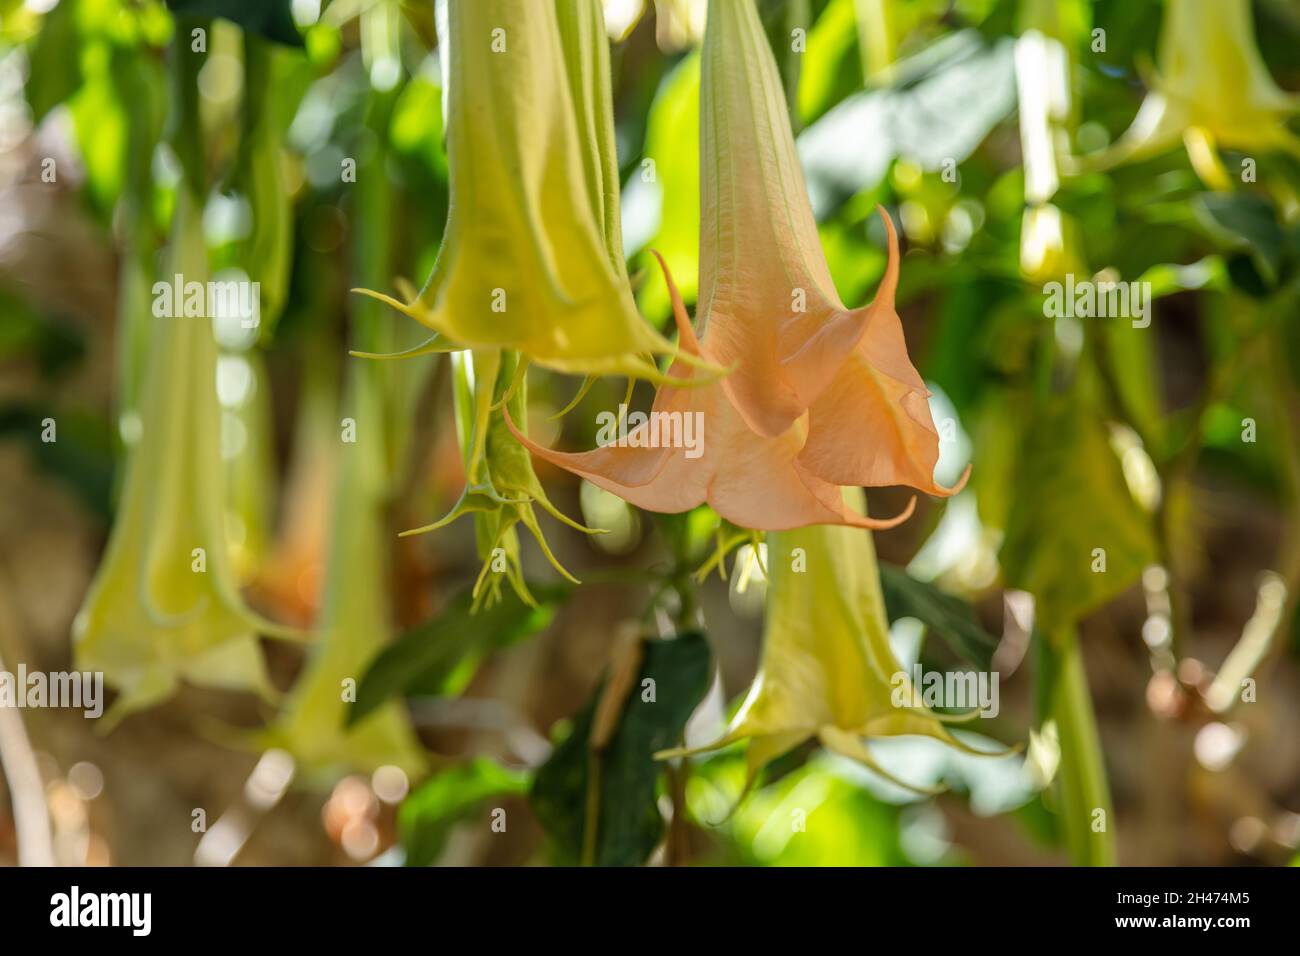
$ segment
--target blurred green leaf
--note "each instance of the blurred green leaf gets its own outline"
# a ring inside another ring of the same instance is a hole
[[[232,21],[245,30],[282,44],[294,46],[303,46],[303,39],[295,25],[292,14],[292,0],[167,0],[167,4],[176,14],[199,18],[219,17]]]
[[[664,80],[650,109],[643,158],[637,166],[623,193],[623,228],[629,257],[643,249],[656,249],[664,258],[685,301],[691,302],[698,292],[700,212],[699,130],[700,58],[696,52],[683,59]],[[645,316],[657,322],[669,315],[670,303],[666,286],[652,257],[643,253],[636,259],[643,278],[636,298]]]
[[[51,109],[70,98],[82,84],[81,42],[76,15],[76,3],[66,2],[59,4],[45,16],[31,53],[29,77],[24,87],[33,122],[38,124]]]
[[[656,802],[656,784],[664,765],[653,757],[655,752],[678,744],[686,722],[707,690],[711,674],[709,645],[701,633],[687,632],[674,639],[645,641],[640,671],[626,698],[617,726],[604,749],[595,752],[590,745],[596,712],[607,680],[574,720],[573,730],[537,773],[529,799],[553,844],[558,863],[574,864],[582,858],[591,790],[598,792],[598,804],[590,810],[597,819],[593,863],[603,866],[636,866],[644,862],[658,843],[665,827]],[[646,700],[645,681],[653,681],[653,699]]]
[[[506,588],[500,602],[475,614],[471,610],[473,599],[468,592],[461,593],[436,617],[396,639],[375,658],[358,685],[356,704],[348,711],[348,726],[354,725],[394,696],[447,696],[459,691],[472,675],[479,663],[494,651],[549,627],[557,608],[570,591],[559,586],[551,589],[533,588],[539,607],[528,607]]]
[[[487,758],[479,758],[462,765],[440,772],[409,795],[400,807],[397,820],[401,844],[406,852],[406,866],[428,866],[435,862],[442,851],[453,826],[480,814],[483,801],[491,797],[525,793],[528,786],[528,775],[523,772],[504,768]]]
[[[15,440],[25,445],[34,463],[43,471],[71,488],[91,511],[102,520],[109,518],[114,466],[108,428],[102,418],[83,411],[45,409],[24,402],[0,406],[0,440]],[[54,440],[43,440],[47,420],[54,423]]]
[[[974,30],[948,35],[898,66],[900,81],[893,87],[855,94],[839,103],[798,137],[797,143],[814,209],[819,219],[827,218],[847,197],[874,187],[883,179],[894,157],[907,157],[928,171],[939,171],[947,161],[961,162],[968,158],[996,125],[1010,115],[1016,103],[1012,42],[1009,38],[989,47]]]
[[[1077,381],[1069,392],[1051,397],[1036,414],[1020,446],[1014,492],[1000,557],[1006,586],[1028,591],[1035,596],[1039,626],[1048,631],[1071,622],[1127,589],[1156,557],[1152,520],[1132,496],[1104,421],[1088,400],[1083,383]]]
[[[983,629],[970,605],[962,599],[939,590],[934,584],[917,580],[898,567],[881,561],[879,567],[887,614],[891,622],[906,617],[917,618],[933,633],[942,639],[958,656],[985,671],[989,670],[998,640]]]
[[[1239,192],[1229,193],[1206,193],[1197,194],[1192,200],[1192,208],[1198,220],[1212,235],[1233,248],[1248,248],[1258,271],[1270,287],[1277,284],[1285,250],[1285,237],[1273,204],[1259,194]]]
[[[830,0],[807,34],[807,48],[804,56],[797,97],[800,117],[804,123],[814,121],[835,103],[852,93],[859,91],[863,86],[862,61],[859,53],[855,6],[855,0]]]
[[[740,853],[742,864],[766,866],[903,866],[911,863],[900,844],[899,807],[887,804],[837,770],[843,765],[821,756],[752,794],[737,810],[727,828]]]

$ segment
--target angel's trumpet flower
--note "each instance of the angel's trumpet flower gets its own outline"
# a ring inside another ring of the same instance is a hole
[[[426,766],[419,744],[398,703],[391,703],[370,714],[353,728],[344,727],[349,705],[342,693],[346,680],[358,681],[391,632],[389,541],[385,517],[388,481],[381,432],[376,428],[340,452],[321,608],[314,632],[315,640],[307,666],[291,693],[279,720],[259,738],[260,745],[284,748],[307,767],[320,771],[373,770],[385,765],[395,765],[413,775]],[[375,422],[383,419],[379,393],[372,369],[361,368],[353,377],[353,407],[359,421]]]
[[[1227,188],[1227,177],[1214,151],[1215,144],[1246,151],[1281,149],[1300,156],[1300,140],[1285,127],[1285,120],[1300,111],[1300,97],[1276,86],[1255,44],[1249,0],[1168,0],[1161,32],[1156,75],[1132,125],[1110,149],[1078,161],[1083,168],[1105,168],[1124,161],[1142,159],[1166,151],[1182,140],[1199,175],[1214,188]]]
[[[934,738],[968,752],[978,753],[955,739],[943,724],[972,719],[978,712],[953,716],[939,715],[920,705],[905,671],[891,650],[873,543],[869,534],[852,527],[811,527],[767,536],[767,614],[760,669],[741,707],[720,739],[703,747],[663,752],[657,756],[668,757],[714,750],[747,740],[748,790],[765,764],[814,736],[828,749],[856,760],[909,789],[922,789],[894,778],[881,768],[864,742],[870,738],[916,735]],[[864,504],[861,489],[845,490],[846,507],[861,510]]]
[[[458,502],[447,515],[432,524],[402,533],[407,535],[436,530],[469,513],[475,516],[477,547],[484,562],[473,592],[476,607],[495,602],[504,577],[524,603],[536,604],[524,580],[520,563],[517,527],[521,524],[533,535],[547,559],[567,580],[577,581],[561,564],[547,545],[533,506],[537,505],[562,522],[584,533],[601,533],[569,519],[550,502],[534,472],[528,451],[512,438],[507,421],[510,414],[524,422],[526,414],[526,386],[523,361],[516,353],[484,350],[456,355],[453,383],[459,437],[464,459],[467,484]]]
[[[702,205],[700,298],[697,317],[710,360],[733,369],[722,385],[750,429],[770,439],[783,434],[808,411],[808,436],[798,460],[806,471],[831,484],[881,485],[906,484],[933,495],[951,494],[932,480],[939,446],[927,403],[929,393],[909,359],[894,302],[898,276],[897,240],[892,225],[881,209],[889,237],[889,267],[872,304],[848,310],[838,297],[825,259],[796,151],[778,70],[752,0],[712,0],[702,55],[701,120]]]
[[[658,380],[661,374],[648,355],[674,350],[636,311],[619,237],[617,164],[614,147],[608,59],[602,14],[597,0],[556,3],[533,0],[450,0],[447,21],[447,142],[451,201],[444,239],[432,274],[422,291],[408,304],[377,295],[435,332],[428,342],[402,355],[469,348],[518,350],[529,360],[565,373],[625,374]]]
[[[112,720],[167,698],[182,680],[210,687],[271,693],[256,633],[283,630],[257,619],[240,598],[225,535],[216,369],[217,349],[209,317],[179,315],[154,318],[141,408],[142,432],[128,459],[122,497],[103,561],[72,629],[78,669],[98,671],[121,693],[110,714]],[[182,188],[178,193],[168,274],[182,274],[186,283],[206,283],[207,261],[195,200]]]
[[[838,487],[811,472],[800,460],[809,432],[807,414],[777,436],[767,437],[753,430],[721,383],[712,382],[689,387],[661,386],[648,419],[630,430],[624,438],[585,453],[561,453],[539,446],[517,430],[511,416],[505,422],[519,441],[540,457],[585,478],[637,506],[659,512],[679,513],[707,502],[722,517],[741,527],[766,530],[782,530],[816,524],[844,524],[870,528],[889,528],[910,516],[915,500],[898,516],[885,520],[867,518],[845,507]],[[709,359],[691,326],[675,284],[662,261],[683,351]],[[689,385],[697,370],[677,362],[669,369],[669,380]]]

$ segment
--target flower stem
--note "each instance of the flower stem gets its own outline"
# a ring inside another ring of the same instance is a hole
[[[1084,866],[1112,866],[1117,862],[1111,798],[1097,726],[1076,629],[1071,625],[1040,638],[1041,718],[1055,723],[1060,747],[1058,786],[1061,819],[1072,862]]]

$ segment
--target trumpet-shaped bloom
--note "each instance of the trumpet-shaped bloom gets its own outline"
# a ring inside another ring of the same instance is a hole
[[[734,369],[723,386],[753,431],[769,436],[781,435],[805,412],[825,380],[824,358],[831,357],[830,370],[838,366],[868,321],[868,310],[848,311],[838,298],[822,251],[794,141],[777,68],[751,0],[710,2],[701,66],[701,261],[697,317],[710,354]]]
[[[372,771],[382,765],[395,765],[414,775],[425,768],[424,756],[399,703],[387,704],[350,729],[344,726],[348,704],[341,695],[345,679],[358,681],[391,632],[389,592],[391,564],[385,518],[387,481],[381,435],[375,430],[343,448],[334,497],[332,530],[320,612],[309,663],[290,694],[279,721],[258,739],[262,745],[283,748],[309,767],[323,771],[358,769]],[[361,421],[378,421],[382,416],[376,384],[363,368],[353,379],[354,406]]]
[[[640,317],[632,297],[619,237],[617,164],[614,147],[607,44],[598,0],[559,4],[529,0],[450,0],[447,23],[447,140],[451,201],[444,239],[432,274],[422,291],[408,304],[378,296],[437,333],[426,344],[403,354],[470,348],[520,350],[529,360],[563,372],[660,377],[648,354],[672,352],[672,346]]]
[[[1233,149],[1283,149],[1300,156],[1300,140],[1285,127],[1285,120],[1300,110],[1300,96],[1281,90],[1273,81],[1254,41],[1249,0],[1171,0],[1166,6],[1161,35],[1157,73],[1132,125],[1112,148],[1085,163],[1098,168],[1155,155],[1173,147],[1181,138],[1186,144],[1196,169],[1209,184],[1224,189],[1228,183],[1212,147],[1216,142]]]
[[[927,401],[929,393],[909,359],[894,302],[898,278],[897,238],[882,209],[889,240],[889,266],[872,304],[848,310],[838,297],[823,253],[794,142],[779,74],[752,0],[711,2],[702,59],[701,116],[702,207],[700,296],[697,316],[709,360],[733,369],[722,386],[751,430],[770,439],[784,434],[808,412],[808,436],[798,458],[805,471],[831,484],[884,485],[905,483],[934,496],[952,493],[932,481],[939,448]]]
[[[870,738],[916,735],[930,737],[975,753],[950,735],[943,723],[977,716],[940,717],[921,705],[897,707],[897,700],[910,704],[916,699],[906,673],[892,652],[871,535],[855,528],[811,527],[768,536],[768,607],[760,668],[745,700],[721,738],[700,748],[663,752],[661,758],[713,750],[747,740],[748,783],[752,784],[763,765],[814,736],[829,749],[859,761],[893,780],[877,763],[864,742]],[[845,492],[846,506],[861,511],[864,504],[860,489]],[[802,564],[794,560],[795,549],[802,549]]]
[[[948,495],[958,490],[940,487],[932,478],[938,455],[938,440],[926,400],[928,393],[907,357],[901,329],[895,315],[893,323],[879,322],[825,376],[830,384],[783,433],[769,437],[753,427],[725,380],[686,387],[661,386],[648,419],[629,431],[624,439],[585,453],[561,453],[538,445],[516,431],[516,437],[536,454],[645,509],[677,513],[707,502],[724,518],[743,527],[775,531],[815,524],[840,524],[882,529],[894,526],[910,516],[914,500],[901,515],[885,520],[866,518],[843,506],[839,485],[908,485],[929,494]],[[682,350],[712,363],[716,357],[695,336],[676,286],[664,266]],[[882,289],[897,282],[897,241],[887,216],[891,258]],[[699,447],[693,450],[674,438],[695,421]],[[676,364],[668,370],[671,382],[689,382],[697,370]],[[821,356],[828,366],[836,361],[834,354]]]
[[[746,421],[721,383],[712,382],[691,387],[661,386],[647,421],[628,431],[625,440],[582,453],[561,453],[542,447],[517,430],[510,416],[505,422],[520,442],[540,457],[585,478],[637,506],[654,511],[676,513],[707,503],[723,518],[745,528],[781,530],[815,524],[845,524],[871,528],[890,528],[909,517],[915,500],[898,516],[887,520],[869,519],[845,507],[838,487],[815,474],[800,461],[808,439],[810,415],[804,415],[781,434],[770,438],[757,432]],[[682,350],[692,354],[702,354],[679,294],[665,268]],[[692,422],[698,422],[699,444],[695,452],[672,439]],[[697,371],[678,362],[669,369],[669,379],[688,384]]]
[[[115,719],[168,697],[182,680],[209,687],[271,693],[255,630],[277,630],[256,618],[241,601],[225,538],[216,369],[217,350],[209,318],[183,316],[155,318],[141,405],[142,432],[128,459],[121,501],[103,561],[72,629],[78,669],[103,672],[107,681],[121,693],[109,717]],[[195,201],[183,189],[178,191],[169,274],[182,274],[187,282],[206,282],[207,262]]]

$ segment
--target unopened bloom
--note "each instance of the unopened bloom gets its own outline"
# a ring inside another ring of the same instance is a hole
[[[510,413],[522,422],[526,419],[526,385],[521,358],[515,353],[483,350],[456,355],[453,384],[459,437],[466,471],[466,486],[456,506],[439,521],[403,533],[417,534],[438,529],[467,514],[474,515],[478,549],[484,564],[473,591],[476,606],[496,601],[503,576],[522,600],[529,605],[536,604],[524,581],[519,555],[518,526],[523,525],[533,536],[549,562],[570,581],[577,581],[561,564],[547,545],[533,505],[537,505],[562,522],[584,533],[600,533],[568,518],[549,501],[534,471],[528,451],[515,440],[507,423]]]
[[[830,750],[856,760],[908,789],[920,789],[893,777],[880,767],[865,742],[873,737],[926,736],[973,753],[951,735],[943,724],[976,716],[940,717],[922,705],[898,706],[896,702],[918,699],[891,647],[871,535],[855,528],[818,526],[768,535],[767,614],[760,667],[746,698],[722,737],[704,747],[660,753],[661,758],[713,750],[747,740],[748,785],[768,762],[814,737]],[[863,508],[863,494],[856,488],[844,496],[854,510]]]
[[[130,451],[120,503],[102,563],[72,629],[78,669],[100,672],[121,693],[110,714],[111,720],[166,699],[182,680],[215,688],[271,693],[256,633],[281,630],[258,619],[242,602],[227,545],[216,372],[217,348],[209,318],[178,315],[154,319],[140,414],[143,426],[137,443]],[[168,274],[182,274],[187,282],[206,283],[207,261],[195,200],[182,188],[178,193]]]

